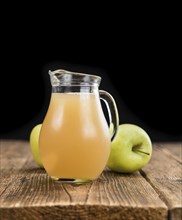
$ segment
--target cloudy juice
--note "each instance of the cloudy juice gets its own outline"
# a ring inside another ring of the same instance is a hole
[[[40,153],[43,164],[49,176],[52,176],[61,179],[94,179],[100,175],[106,165],[110,151],[110,136],[108,126],[103,113],[99,98],[95,93],[52,93],[49,108],[43,123],[40,135]]]

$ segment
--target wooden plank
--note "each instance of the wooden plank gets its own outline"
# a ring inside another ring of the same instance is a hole
[[[176,143],[173,142],[169,143],[158,143],[157,146],[160,146],[161,149],[167,153],[174,156],[175,158],[181,162],[182,162],[182,143]]]
[[[34,161],[31,155],[28,142],[1,141],[1,168],[2,172],[0,188],[0,209],[1,219],[23,219],[32,219],[30,220],[43,219],[65,219],[63,220],[80,219],[86,220],[95,219],[99,219],[103,220],[112,219],[138,219],[142,220],[149,219],[157,219],[161,220],[166,219],[168,210],[167,207],[156,192],[139,172],[130,175],[118,174],[107,170],[96,180],[91,183],[80,185],[63,184],[52,180],[48,177],[44,169],[39,168]]]
[[[177,148],[181,146],[173,144],[173,149],[174,150],[168,151],[169,146],[171,147],[172,146],[168,144],[168,148],[165,148],[165,145],[161,146],[156,144],[153,148],[153,153],[151,161],[147,166],[143,168],[141,172],[149,182],[159,194],[161,199],[168,205],[170,212],[170,219],[173,220],[181,220],[182,218],[182,164],[179,160],[175,158],[179,154],[176,154],[174,148],[178,153],[179,149]],[[176,156],[174,157],[172,154],[173,151]]]

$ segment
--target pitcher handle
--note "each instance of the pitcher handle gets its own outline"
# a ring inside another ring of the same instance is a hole
[[[111,140],[111,142],[114,138],[116,134],[119,124],[119,119],[117,107],[114,99],[109,93],[103,90],[99,90],[100,97],[101,101],[102,99],[106,105],[108,111],[109,119],[109,124],[110,122],[109,128],[112,129]]]

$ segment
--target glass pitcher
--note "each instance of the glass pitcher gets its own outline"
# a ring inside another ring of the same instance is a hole
[[[42,125],[39,142],[40,144],[40,155],[45,169],[49,176],[56,180],[75,183],[82,183],[96,179],[101,174],[105,167],[110,153],[110,144],[116,133],[119,122],[117,108],[114,100],[108,92],[101,90],[97,90],[101,81],[101,77],[93,75],[72,72],[60,69],[53,71],[49,71],[52,88],[52,92],[48,110]],[[104,100],[107,106],[110,124],[112,127],[112,135],[109,130],[108,125],[103,112],[100,99]]]

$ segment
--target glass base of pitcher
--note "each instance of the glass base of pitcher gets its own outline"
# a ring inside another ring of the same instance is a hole
[[[72,178],[74,179],[70,178],[60,178],[52,176],[51,175],[51,179],[56,180],[54,181],[58,181],[64,183],[80,184],[82,184],[87,183],[93,181],[90,179],[81,179],[77,178],[79,179],[76,179]]]

